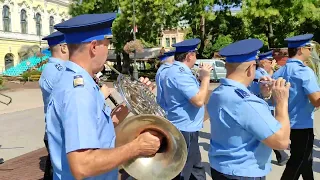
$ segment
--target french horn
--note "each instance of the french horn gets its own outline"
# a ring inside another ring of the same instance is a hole
[[[118,147],[128,143],[135,139],[138,135],[146,131],[154,131],[160,134],[162,138],[159,151],[152,157],[141,157],[133,159],[125,163],[121,166],[129,175],[136,179],[141,180],[151,179],[154,180],[170,180],[176,177],[183,169],[187,159],[187,148],[185,140],[182,134],[170,121],[166,119],[166,115],[163,109],[157,104],[155,96],[147,86],[136,79],[132,80],[130,76],[123,75],[107,63],[106,65],[113,71],[118,74],[117,80],[114,83],[114,87],[120,94],[128,108],[134,115],[126,118],[116,126],[115,130],[116,132],[116,147]]]

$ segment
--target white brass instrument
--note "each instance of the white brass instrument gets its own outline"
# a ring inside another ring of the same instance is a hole
[[[147,86],[138,80],[131,80],[131,77],[122,74],[108,64],[109,68],[118,74],[118,77],[114,84],[115,87],[122,97],[125,103],[134,115],[125,119],[117,125],[115,129],[116,133],[116,147],[118,147],[128,143],[135,139],[138,135],[146,131],[155,131],[163,136],[160,150],[152,157],[140,157],[129,161],[121,166],[132,177],[139,180],[170,180],[177,176],[183,169],[187,159],[187,148],[185,140],[181,133],[170,121],[166,119],[166,115],[163,109],[156,102],[155,96]]]
[[[320,45],[319,43],[315,41],[311,41],[312,51],[311,50],[311,55],[304,63],[311,68],[314,72],[317,79],[318,84],[320,87],[320,57],[319,59],[320,51]],[[319,108],[316,108],[315,111],[319,110]]]

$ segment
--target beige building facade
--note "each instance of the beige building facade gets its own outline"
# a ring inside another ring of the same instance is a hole
[[[47,42],[41,40],[43,37],[48,35],[55,31],[53,26],[70,18],[69,9],[70,0],[0,0],[0,14],[2,15],[0,19],[0,74],[7,69],[18,64],[20,60],[18,53],[21,47],[37,45],[41,47],[47,47]]]
[[[161,39],[160,37],[159,40],[160,41],[159,44],[160,46],[165,48],[166,52],[167,51],[172,48],[172,44],[174,44],[183,41],[185,38],[185,31],[180,29],[175,29],[173,30],[163,30],[162,35]]]

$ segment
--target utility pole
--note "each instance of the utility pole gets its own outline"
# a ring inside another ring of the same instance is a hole
[[[135,17],[135,0],[133,0],[133,38],[135,42],[136,38],[136,36],[135,32],[136,34],[135,30],[136,32]],[[133,77],[136,79],[138,79],[138,72],[136,62],[136,51],[134,51],[134,57],[133,72]]]

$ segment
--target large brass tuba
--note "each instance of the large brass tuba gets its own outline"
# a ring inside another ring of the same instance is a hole
[[[117,81],[113,84],[122,97],[127,106],[134,115],[125,119],[115,128],[116,132],[116,146],[118,147],[132,141],[134,139],[140,134],[146,131],[155,131],[163,137],[160,149],[154,157],[140,157],[129,161],[122,165],[122,168],[130,175],[134,178],[140,180],[145,180],[149,179],[156,180],[169,180],[174,178],[182,171],[187,159],[187,147],[183,136],[179,130],[167,119],[164,110],[156,103],[155,96],[149,89],[149,88],[138,80],[132,80],[131,78],[120,73],[114,68],[108,64],[109,68],[118,74]]]
[[[319,59],[320,51],[320,44],[318,42],[314,41],[311,42],[313,48],[312,49],[311,55],[308,59],[308,60],[305,61],[305,64],[309,66],[314,72],[317,78],[318,83],[320,86],[320,57]]]
[[[319,87],[320,85],[320,57],[319,59],[320,51],[320,45],[319,43],[315,41],[311,41],[312,49],[311,55],[304,63],[311,68],[314,72],[316,76]],[[315,111],[319,110],[319,108],[316,108]]]

